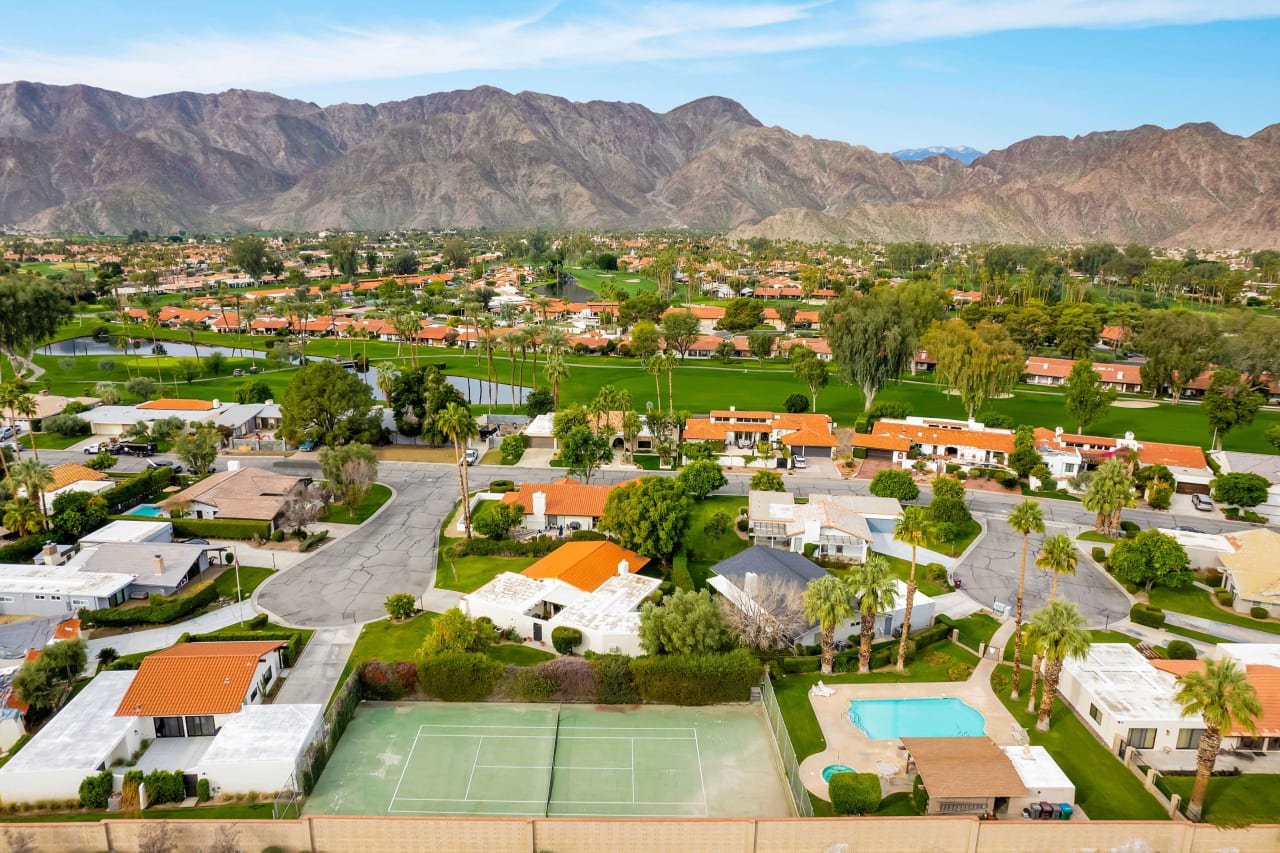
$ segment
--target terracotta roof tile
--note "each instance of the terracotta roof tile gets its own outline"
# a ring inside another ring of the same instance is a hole
[[[136,408],[146,410],[200,411],[211,411],[214,407],[212,401],[202,400],[167,398],[161,398],[138,404]]]
[[[102,481],[110,479],[105,473],[91,469],[78,463],[64,463],[51,468],[51,473],[54,481],[44,489],[47,493],[80,481]]]
[[[624,560],[628,562],[630,573],[636,573],[648,563],[649,559],[609,541],[584,541],[580,542],[567,542],[523,571],[522,575],[537,579],[554,578],[586,592],[593,592],[619,571],[619,564]]]
[[[187,643],[156,652],[143,660],[138,672],[115,712],[115,716],[160,716],[226,714],[239,711],[252,684],[260,657],[284,645],[284,641],[235,642]]]
[[[614,485],[585,485],[573,479],[567,478],[551,483],[523,483],[517,491],[505,493],[503,503],[519,505],[526,516],[533,512],[533,497],[535,493],[543,493],[546,497],[546,514],[591,517],[597,518],[603,515],[605,502]]]
[[[1249,683],[1253,686],[1262,707],[1262,713],[1255,721],[1258,736],[1274,737],[1280,735],[1280,668],[1267,665],[1250,664],[1245,666]],[[1155,668],[1179,677],[1190,672],[1204,672],[1203,660],[1177,660],[1153,659],[1148,662]],[[1238,724],[1223,734],[1231,736],[1244,736],[1254,734]]]

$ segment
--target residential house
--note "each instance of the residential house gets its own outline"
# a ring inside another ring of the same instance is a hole
[[[778,349],[779,354],[788,356],[795,346],[801,346],[811,350],[819,360],[828,362],[832,361],[832,352],[828,341],[821,337],[794,337],[781,342]]]
[[[0,564],[0,615],[50,616],[63,618],[82,609],[97,609],[115,606],[125,601],[136,578],[133,574],[113,571],[81,571],[56,559],[50,564]]]
[[[699,335],[688,348],[683,357],[698,359],[707,359],[715,357],[718,349],[725,339],[714,335]],[[669,350],[673,348],[663,340],[664,350]]]
[[[879,419],[870,434],[854,434],[851,438],[852,447],[866,447],[869,456],[889,458],[906,468],[913,453],[934,458],[937,462],[964,465],[1003,466],[1014,447],[1013,430],[989,427],[980,422],[928,418],[912,416],[904,419]]]
[[[1268,519],[1271,524],[1280,524],[1280,455],[1249,453],[1230,451],[1212,451],[1211,455],[1217,463],[1222,473],[1254,473],[1266,479],[1269,485],[1266,498],[1262,504],[1252,507],[1254,511]]]
[[[615,487],[611,485],[585,485],[569,477],[549,483],[522,483],[518,490],[503,494],[503,503],[520,506],[524,517],[523,528],[532,531],[594,530],[603,514],[606,500]]]
[[[256,467],[246,467],[216,473],[169,497],[158,505],[166,511],[171,512],[181,509],[197,519],[223,518],[266,521],[274,527],[279,520],[286,501],[302,489],[305,478],[279,474]]]
[[[57,496],[71,492],[83,492],[95,494],[114,487],[117,483],[104,473],[77,463],[65,463],[51,467],[51,471],[53,482],[44,488],[44,503],[46,510],[50,511]]]
[[[44,419],[63,412],[70,403],[76,402],[89,407],[97,406],[100,402],[99,398],[87,396],[75,397],[67,397],[42,391],[32,396],[36,404],[36,409],[34,414],[28,416],[14,411],[4,410],[3,423],[9,423],[11,417],[18,424],[20,428],[29,431],[31,421]]]
[[[1280,561],[1276,560],[1280,552],[1280,534],[1271,528],[1261,527],[1251,530],[1225,534],[1220,537],[1228,547],[1217,555],[1223,577],[1223,588],[1234,594],[1233,608],[1237,613],[1248,614],[1255,607],[1264,608],[1270,616],[1280,616]]]
[[[704,305],[692,305],[690,306],[672,306],[663,313],[664,318],[668,315],[689,312],[698,320],[700,332],[708,336],[716,331],[718,323],[725,315],[725,308],[720,306]]]
[[[1024,381],[1033,385],[1060,386],[1065,385],[1075,364],[1075,360],[1039,356],[1027,357],[1024,372]],[[1102,386],[1107,389],[1113,389],[1119,392],[1136,394],[1142,392],[1141,365],[1132,363],[1094,363],[1093,368],[1098,375]]]
[[[1168,467],[1178,493],[1208,493],[1210,483],[1214,476],[1201,448],[1191,445],[1179,445],[1156,442],[1138,441],[1133,432],[1126,432],[1123,438],[1069,434],[1058,426],[1052,431],[1042,428],[1034,429],[1034,439],[1038,450],[1053,474],[1053,479],[1060,484],[1065,483],[1079,471],[1094,468],[1109,459],[1133,453],[1141,465],[1163,465]]]
[[[918,350],[913,355],[909,367],[912,376],[914,376],[920,373],[930,373],[936,371],[937,363],[936,359],[925,350]]]
[[[578,650],[635,655],[643,653],[638,639],[640,605],[658,590],[660,579],[637,574],[650,560],[609,541],[567,542],[520,573],[504,572],[477,590],[463,596],[460,605],[472,617],[488,616],[499,629],[510,628],[533,641],[549,645],[552,631],[561,625],[581,630],[584,640]]]
[[[827,559],[864,562],[873,540],[871,523],[882,529],[891,529],[901,515],[901,506],[896,499],[870,496],[812,494],[806,503],[797,504],[792,493],[753,490],[749,493],[748,510],[749,534],[755,543]]]
[[[94,435],[111,436],[121,435],[137,424],[151,424],[164,418],[177,417],[187,424],[215,418],[222,410],[222,403],[218,400],[211,401],[190,399],[162,398],[145,402],[136,406],[101,406],[79,414],[81,418],[89,422]]]
[[[1000,746],[988,736],[970,737],[903,737],[902,742],[908,753],[908,774],[917,773],[929,794],[927,815],[984,815],[1016,819],[1024,809],[1041,802],[1073,806],[1075,801],[1075,786],[1042,746]]]
[[[834,435],[835,423],[826,414],[796,414],[759,411],[738,411],[735,406],[727,410],[714,410],[706,417],[690,417],[682,428],[684,441],[723,441],[725,446],[725,453],[730,455],[755,454],[758,443],[763,442],[784,447],[793,455],[823,457],[830,457],[838,443]]]
[[[322,728],[323,705],[262,704],[282,668],[280,641],[186,643],[148,655],[137,671],[103,671],[0,769],[0,797],[9,802],[75,798],[82,779],[103,769],[118,766],[138,755],[137,769],[182,770],[188,796],[194,796],[199,779],[207,779],[214,795],[276,790],[297,786],[299,762]]]
[[[130,594],[151,594],[170,595],[200,575],[210,565],[209,546],[197,544],[169,543],[103,543],[83,545],[79,552],[66,561],[66,567],[82,572],[95,573],[122,573],[132,575],[135,579],[129,588]]]
[[[774,612],[779,602],[764,600],[764,594],[778,594],[789,587],[798,595],[812,581],[828,575],[826,571],[802,554],[759,545],[755,545],[713,566],[709,585],[744,612]],[[894,607],[877,615],[875,621],[875,636],[881,638],[891,637],[901,630],[905,618],[906,584],[898,580]],[[935,605],[932,599],[917,590],[913,600],[912,631],[917,631],[929,626],[934,618]],[[821,627],[816,624],[808,624],[791,640],[802,645],[813,645],[820,641]],[[861,633],[860,617],[854,616],[836,626],[836,637],[841,639]]]

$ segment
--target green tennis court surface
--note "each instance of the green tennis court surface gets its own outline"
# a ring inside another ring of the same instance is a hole
[[[525,816],[786,816],[791,812],[773,747],[758,707],[737,706],[706,708],[568,706],[492,704],[362,703],[304,809],[313,814]]]

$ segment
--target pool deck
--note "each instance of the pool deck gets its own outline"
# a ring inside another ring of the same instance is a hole
[[[900,740],[872,740],[847,718],[850,700],[921,698],[957,698],[981,713],[985,721],[985,733],[999,745],[1014,745],[1015,720],[991,690],[988,682],[990,667],[979,666],[973,677],[963,682],[928,682],[881,684],[829,684],[835,693],[829,697],[808,696],[827,743],[827,749],[806,758],[800,765],[801,778],[810,791],[825,799],[829,799],[827,783],[822,778],[822,769],[831,764],[845,764],[860,772],[876,772],[879,762],[898,767],[897,773],[887,778],[882,776],[883,794],[910,790],[912,779],[905,773],[906,753]]]

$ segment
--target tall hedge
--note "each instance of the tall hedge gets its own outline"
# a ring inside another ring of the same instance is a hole
[[[283,665],[290,668],[296,661],[307,641],[309,635],[307,631],[273,626],[267,629],[241,630],[221,629],[216,632],[188,636],[188,642],[219,642],[242,641],[281,640],[286,642],[283,652]]]
[[[749,700],[751,688],[759,684],[762,671],[761,663],[746,649],[738,649],[728,653],[701,655],[654,655],[637,658],[631,662],[631,669],[637,691],[642,701],[662,704],[685,705],[704,705],[725,702],[741,702]]]
[[[154,469],[149,469],[114,487],[99,494],[107,505],[109,514],[119,514],[141,503],[159,497],[172,482],[174,474],[170,467],[164,466]]]
[[[467,652],[446,652],[421,658],[418,665],[419,681],[424,692],[431,697],[445,701],[480,701],[491,695],[504,670],[503,664],[481,653]]]
[[[882,797],[880,780],[877,774],[843,772],[832,775],[829,781],[829,793],[832,805],[838,815],[865,815],[873,812],[879,807]]]
[[[206,519],[177,518],[171,519],[175,535],[189,537],[247,540],[255,538],[265,540],[271,535],[271,528],[269,523],[265,521],[230,519]]]
[[[107,808],[110,795],[113,789],[113,773],[108,769],[104,769],[99,773],[85,777],[80,784],[78,793],[81,806],[88,809],[97,810],[103,810]]]
[[[0,563],[24,563],[29,561],[38,554],[49,539],[48,535],[31,535],[10,541],[0,548]]]
[[[605,654],[590,656],[590,663],[594,672],[597,686],[597,701],[602,704],[635,704],[641,701],[636,691],[631,670],[631,658],[618,654]]]
[[[149,805],[155,805],[173,802],[182,802],[185,798],[185,789],[182,770],[167,771],[155,770],[146,775],[144,783],[146,787]]]
[[[206,582],[180,596],[162,599],[161,603],[126,609],[109,608],[94,610],[81,610],[79,616],[87,627],[122,627],[165,624],[175,621],[212,603],[219,597],[217,591],[211,582]]]

